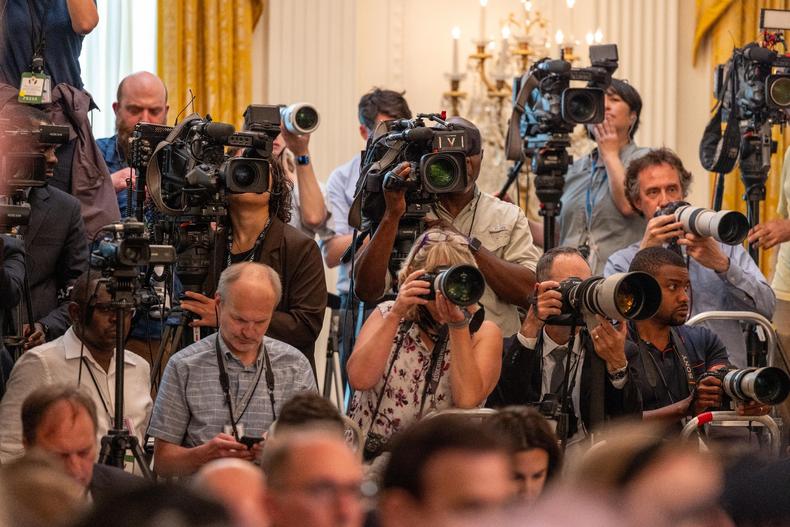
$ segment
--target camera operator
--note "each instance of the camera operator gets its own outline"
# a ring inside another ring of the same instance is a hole
[[[501,377],[486,405],[496,407],[511,405],[537,404],[548,394],[559,395],[564,377],[571,327],[546,323],[546,318],[562,314],[562,293],[558,289],[561,282],[571,277],[585,279],[591,276],[590,267],[576,248],[558,247],[545,252],[538,262],[535,304],[531,306],[519,332],[504,341],[505,352]],[[578,327],[572,352],[571,369],[576,374],[575,381],[569,373],[569,383],[573,383],[572,397],[574,412],[578,412],[577,435],[572,441],[583,439],[588,431],[593,431],[608,418],[640,414],[642,407],[637,385],[626,358],[626,328],[625,323],[617,327],[598,315],[599,325],[590,331],[585,327]]]
[[[66,290],[87,267],[88,250],[79,201],[72,196],[50,185],[26,189],[26,195],[31,208],[29,224],[20,229],[24,237],[28,278],[32,303],[33,320],[24,325],[23,333],[27,338],[25,349],[35,347],[64,334],[70,325],[67,303],[59,303],[58,293]],[[0,112],[0,118],[9,119],[10,125],[23,130],[34,130],[52,123],[42,111],[27,105],[9,103]],[[46,156],[46,180],[52,177],[57,162],[54,145],[36,143],[31,145],[28,139],[9,138],[4,146],[9,151],[41,153]]]
[[[291,217],[291,184],[278,161],[274,157],[270,162],[270,190],[260,194],[254,193],[228,194],[228,231],[226,239],[218,239],[214,248],[214,260],[224,268],[236,262],[258,262],[272,267],[282,279],[282,294],[269,326],[267,336],[294,346],[307,357],[314,369],[314,346],[323,324],[327,297],[324,269],[319,248],[313,240],[289,224]],[[217,327],[213,299],[199,293],[186,291],[180,306],[200,316],[191,326]],[[212,290],[219,278],[210,275],[207,282]]]
[[[692,286],[691,315],[714,310],[742,310],[755,311],[771,319],[775,305],[775,296],[762,273],[741,245],[726,245],[710,237],[702,237],[685,232],[673,214],[655,216],[656,212],[671,202],[685,199],[693,177],[684,167],[678,156],[669,149],[663,148],[651,151],[631,164],[626,175],[626,196],[633,209],[649,220],[641,241],[618,251],[611,256],[604,271],[605,276],[626,271],[634,256],[640,249],[664,245],[676,239],[679,246],[684,247],[688,256],[688,269]],[[745,338],[738,320],[717,320],[704,323],[726,343],[729,357],[733,364],[740,367],[746,366],[747,360]]]
[[[282,290],[279,276],[271,267],[253,262],[242,262],[226,268],[220,277],[213,306],[219,321],[219,331],[197,342],[174,355],[167,364],[157,397],[148,433],[155,438],[155,468],[160,476],[188,475],[196,471],[207,462],[220,457],[234,457],[252,461],[260,455],[264,433],[279,414],[283,404],[294,394],[306,390],[316,391],[315,380],[307,359],[292,346],[265,335],[279,303]]]
[[[159,124],[166,124],[169,107],[167,103],[167,90],[162,80],[151,72],[141,71],[123,78],[117,88],[116,100],[112,106],[116,118],[115,133],[112,137],[97,139],[97,144],[108,167],[122,217],[127,217],[127,181],[131,176],[131,170],[127,163],[129,140],[136,124],[140,122]]]
[[[479,129],[468,120],[454,116],[446,121],[466,131],[465,151],[468,187],[460,192],[441,194],[431,214],[426,217],[429,225],[437,225],[455,232],[467,239],[477,265],[484,276],[487,284],[486,290],[480,302],[485,309],[486,319],[495,322],[504,333],[512,334],[518,331],[519,321],[517,306],[527,307],[526,300],[535,282],[534,268],[540,254],[533,243],[528,222],[522,210],[514,204],[507,203],[479,190],[476,183],[480,170],[483,153]],[[373,303],[387,291],[388,263],[401,218],[406,210],[405,190],[385,190],[384,194],[386,206],[382,219],[371,240],[358,254],[355,263],[355,294],[364,301]],[[393,170],[402,179],[409,179],[410,165],[404,161]]]
[[[411,424],[430,411],[454,407],[474,408],[482,404],[495,386],[501,363],[501,332],[493,322],[476,320],[470,324],[472,317],[469,312],[452,303],[437,289],[434,301],[424,298],[431,284],[420,277],[440,268],[462,264],[477,266],[465,236],[435,228],[424,232],[414,244],[399,273],[400,286],[396,300],[380,303],[365,322],[347,364],[349,382],[355,393],[348,413],[367,435],[365,454],[368,459],[378,456],[391,436]]]
[[[608,258],[613,252],[638,240],[642,235],[645,223],[631,207],[624,194],[626,168],[630,162],[646,152],[646,148],[637,147],[633,140],[639,126],[642,103],[641,97],[635,88],[622,80],[613,79],[605,94],[605,121],[589,127],[588,132],[596,142],[596,148],[588,155],[576,161],[570,168],[566,176],[559,219],[559,245],[578,247],[586,257],[594,274],[600,275]]]
[[[716,370],[729,364],[727,349],[720,338],[706,327],[684,325],[689,309],[690,275],[683,258],[674,251],[658,246],[641,249],[633,258],[629,270],[646,272],[656,278],[661,287],[662,298],[659,310],[652,318],[629,323],[629,339],[637,345],[628,349],[629,366],[638,372],[636,379],[643,401],[643,418],[677,421],[687,416],[718,408],[722,401],[721,381],[714,377],[706,376],[697,381],[706,371]],[[752,415],[767,413],[771,408],[758,403],[738,406],[741,413]]]
[[[92,270],[81,275],[74,285],[68,307],[73,324],[64,335],[50,342],[24,353],[14,366],[9,380],[7,393],[0,403],[0,459],[4,463],[23,454],[20,408],[27,396],[39,386],[64,383],[73,386],[81,385],[86,388],[99,411],[97,441],[113,427],[115,383],[116,310],[111,304],[112,297],[98,271]],[[152,402],[150,394],[150,368],[142,358],[127,350],[124,355],[124,421],[130,428],[129,432],[138,436],[141,442],[151,410]],[[129,312],[125,327],[126,332],[132,316]]]
[[[5,235],[0,235],[0,293],[0,342],[0,400],[5,392],[5,380],[10,374],[14,361],[4,346],[3,337],[3,331],[6,323],[5,317],[7,311],[16,307],[22,299],[25,270],[24,247],[19,240]]]

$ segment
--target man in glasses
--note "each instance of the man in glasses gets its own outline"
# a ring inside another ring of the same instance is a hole
[[[93,400],[98,410],[97,443],[113,426],[115,407],[115,355],[117,314],[111,302],[112,298],[99,271],[93,270],[82,274],[74,284],[67,310],[73,323],[63,336],[28,351],[22,355],[12,370],[5,395],[0,404],[0,462],[5,463],[24,454],[20,413],[23,402],[32,391],[44,385],[59,384],[82,386]],[[124,421],[130,432],[142,440],[151,410],[149,366],[145,360],[130,351],[124,351]],[[132,314],[127,312],[123,331],[127,333]]]

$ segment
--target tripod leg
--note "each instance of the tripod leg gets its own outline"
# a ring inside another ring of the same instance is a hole
[[[343,391],[343,384],[342,379],[340,373],[340,361],[339,354],[336,352],[332,354],[333,370],[333,376],[335,384],[336,391],[336,395],[338,402],[338,406],[344,414],[345,412],[345,399]]]
[[[135,435],[129,438],[130,442],[130,447],[134,458],[141,470],[142,476],[146,479],[153,481],[155,481],[155,477],[152,471],[148,465],[143,451],[138,439]]]

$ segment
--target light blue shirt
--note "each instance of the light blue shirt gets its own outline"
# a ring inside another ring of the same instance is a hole
[[[759,269],[741,245],[731,246],[719,243],[721,250],[730,260],[729,269],[724,273],[719,273],[698,263],[694,258],[689,259],[689,271],[691,286],[691,305],[690,316],[709,311],[753,311],[761,314],[770,320],[773,316],[776,302],[775,294]],[[747,363],[747,353],[744,334],[738,320],[709,320],[702,324],[716,334],[725,343],[730,361],[738,367],[745,367]],[[627,272],[633,258],[639,250],[639,241],[630,246],[614,253],[607,262],[604,271],[604,277],[620,272]]]
[[[346,163],[336,168],[330,175],[326,185],[326,195],[329,211],[334,222],[333,227],[335,234],[339,236],[352,233],[354,229],[348,224],[348,214],[354,199],[357,184],[360,174],[361,155],[359,153]],[[338,270],[337,291],[340,295],[349,292],[351,263],[340,263]]]

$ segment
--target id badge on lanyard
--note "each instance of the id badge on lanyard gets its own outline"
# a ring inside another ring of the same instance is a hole
[[[33,0],[28,0],[28,7],[31,20],[33,53],[30,71],[22,72],[21,77],[18,98],[18,102],[37,105],[51,103],[52,78],[44,72],[44,50],[46,46],[45,29],[48,14],[52,3],[47,1],[47,5],[43,6],[43,17],[38,17],[33,5]]]
[[[606,171],[603,172],[603,178],[599,186],[593,192],[593,188],[596,182],[596,177],[598,169],[604,167],[599,167],[596,159],[593,162],[589,184],[586,191],[585,212],[585,228],[580,241],[578,249],[587,261],[591,269],[596,269],[599,256],[599,250],[593,232],[592,223],[597,197],[600,192],[600,186],[606,183]]]

